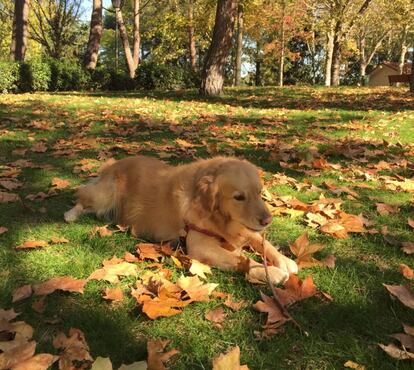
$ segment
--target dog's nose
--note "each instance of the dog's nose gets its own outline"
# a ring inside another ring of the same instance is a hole
[[[260,223],[262,226],[266,226],[270,224],[272,221],[272,217],[271,215],[268,215],[264,216],[261,220],[260,218]]]

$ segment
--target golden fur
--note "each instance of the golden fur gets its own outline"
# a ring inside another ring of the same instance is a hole
[[[122,159],[102,169],[100,176],[78,190],[76,206],[64,214],[67,222],[73,221],[83,213],[94,212],[99,216],[111,215],[115,222],[130,226],[133,235],[160,242],[176,239],[185,233],[186,225],[191,224],[220,236],[228,242],[225,246],[215,237],[191,228],[186,235],[187,252],[189,256],[212,266],[245,272],[250,280],[265,281],[264,266],[242,255],[242,248],[248,244],[261,255],[266,247],[266,256],[272,264],[269,269],[271,279],[274,284],[285,281],[290,273],[297,272],[296,263],[284,256],[259,234],[271,221],[271,216],[260,194],[262,186],[257,168],[247,161],[234,158],[217,157],[174,167],[166,164],[154,158],[138,156]]]

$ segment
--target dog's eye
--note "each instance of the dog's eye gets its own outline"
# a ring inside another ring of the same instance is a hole
[[[234,199],[238,201],[244,201],[246,199],[244,195],[242,194],[238,194],[234,196]]]

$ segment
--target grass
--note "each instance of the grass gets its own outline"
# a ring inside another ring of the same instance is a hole
[[[398,163],[390,170],[383,170],[382,175],[413,176],[414,138],[414,99],[401,89],[338,88],[334,89],[301,87],[280,89],[266,88],[229,89],[219,98],[200,100],[193,91],[166,93],[91,93],[0,95],[0,160],[4,165],[23,158],[45,168],[23,168],[18,178],[25,185],[16,191],[24,201],[0,205],[0,225],[10,230],[0,237],[0,308],[11,308],[11,291],[24,284],[39,282],[55,276],[66,275],[83,278],[101,266],[102,260],[132,250],[137,242],[128,235],[117,233],[109,239],[91,235],[92,226],[105,224],[91,216],[85,216],[73,225],[64,223],[62,215],[72,204],[73,190],[64,190],[42,201],[25,199],[26,195],[48,190],[52,177],[71,180],[72,188],[86,181],[72,169],[84,158],[96,160],[111,156],[118,158],[138,153],[161,157],[173,164],[190,161],[195,157],[206,157],[213,153],[232,154],[247,158],[267,171],[267,179],[274,173],[283,172],[301,182],[305,180],[319,186],[326,180],[337,186],[355,185],[347,171],[326,170],[319,176],[309,176],[292,168],[282,168],[265,141],[277,140],[279,146],[293,144],[286,153],[306,159],[312,147],[316,147],[332,163],[340,163],[344,169],[359,168],[367,171],[381,160]],[[388,335],[401,331],[401,321],[413,325],[412,312],[389,297],[382,284],[407,284],[397,269],[401,262],[413,267],[412,257],[404,255],[400,248],[389,244],[378,234],[352,234],[349,239],[335,239],[306,226],[303,218],[275,217],[268,237],[287,251],[288,245],[304,232],[308,232],[312,242],[324,243],[326,247],[321,256],[332,253],[338,258],[334,269],[316,267],[302,271],[300,276],[312,275],[318,288],[334,297],[331,303],[314,297],[294,306],[291,312],[310,335],[306,337],[287,323],[284,332],[269,340],[255,340],[254,331],[260,330],[265,318],[250,307],[260,296],[260,289],[268,293],[267,288],[250,285],[239,274],[215,271],[208,281],[219,283],[220,289],[248,302],[248,306],[237,312],[230,311],[223,330],[218,330],[203,318],[206,311],[219,305],[218,301],[191,304],[178,316],[150,321],[138,310],[131,296],[115,307],[102,299],[102,289],[109,285],[102,282],[89,282],[83,295],[56,293],[46,298],[46,312],[40,315],[31,309],[31,298],[12,305],[34,329],[39,350],[52,351],[51,340],[56,332],[74,327],[84,331],[93,356],[110,357],[115,365],[146,359],[146,340],[161,337],[173,340],[171,346],[180,350],[180,354],[170,361],[170,369],[210,369],[213,357],[235,345],[241,348],[241,361],[252,369],[338,369],[349,359],[373,369],[408,369],[410,364],[389,359],[376,344],[390,342]],[[413,231],[407,226],[407,218],[414,213],[412,193],[387,190],[378,178],[359,181],[374,185],[371,189],[357,189],[359,200],[349,200],[343,193],[344,208],[348,213],[362,214],[378,227],[388,226],[390,233],[400,241],[414,241]],[[355,143],[372,154],[365,163],[327,150],[339,142]],[[29,239],[49,239],[53,236],[63,236],[70,240],[69,244],[49,246],[43,249],[17,252],[13,247]],[[292,186],[277,184],[270,189],[277,195],[291,195],[303,201],[319,198],[319,192],[299,191]],[[399,214],[380,216],[374,206],[379,201],[400,206]],[[31,152],[30,147],[43,141],[49,149],[44,153]],[[187,149],[176,142],[178,137],[196,145]],[[12,151],[20,148],[29,149],[24,156]],[[125,279],[121,285],[126,289],[134,280]],[[55,155],[58,150],[67,150],[68,155]],[[164,263],[176,273],[174,266],[168,260]]]

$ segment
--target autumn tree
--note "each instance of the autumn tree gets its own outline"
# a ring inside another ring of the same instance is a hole
[[[243,4],[240,0],[238,4],[237,15],[237,30],[236,47],[235,70],[235,86],[239,86],[241,81],[241,71],[242,61],[243,39],[243,12]]]
[[[30,37],[43,46],[45,53],[52,58],[59,59],[70,54],[67,50],[71,50],[75,53],[79,52],[76,48],[81,46],[83,41],[81,36],[83,33],[82,25],[80,21],[81,11],[81,0],[32,0],[32,7],[35,18],[30,25]]]
[[[190,64],[191,68],[195,73],[197,70],[197,54],[195,38],[194,12],[194,0],[188,0],[188,27],[187,25],[188,33],[188,42],[189,50]]]
[[[21,61],[25,59],[27,43],[28,30],[29,10],[30,0],[15,0],[13,19],[12,34],[12,39],[10,47],[10,60],[15,61]]]
[[[102,17],[103,5],[102,0],[93,0],[92,7],[92,12],[90,26],[89,38],[86,51],[84,63],[87,69],[95,69],[97,64],[98,56],[103,29],[103,22]]]
[[[212,39],[205,61],[202,73],[202,81],[200,91],[200,95],[219,95],[223,90],[225,67],[227,59],[229,54],[233,32],[236,15],[236,4],[235,0],[218,0],[217,4],[215,21]]]

